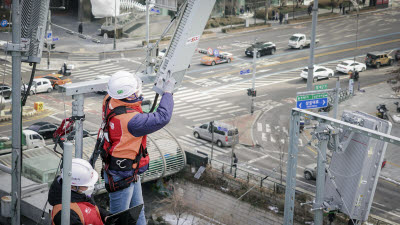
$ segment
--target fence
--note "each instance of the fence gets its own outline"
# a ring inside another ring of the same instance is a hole
[[[236,179],[240,180],[245,181],[249,184],[253,184],[252,188],[255,187],[264,188],[268,189],[277,193],[284,193],[286,185],[285,180],[285,175],[283,175],[283,179],[284,180],[280,181],[280,176],[279,172],[275,171],[271,171],[267,174],[262,174],[236,166],[232,166],[232,173],[230,173],[231,167],[230,163],[228,163],[213,159],[211,163],[213,169],[220,170],[222,174],[228,173],[232,175]],[[389,225],[394,223],[375,215],[370,214],[368,222],[374,225]],[[297,188],[296,189],[296,198],[298,198],[300,194],[313,198],[315,197],[315,193],[310,192]],[[349,90],[344,90],[344,95]]]

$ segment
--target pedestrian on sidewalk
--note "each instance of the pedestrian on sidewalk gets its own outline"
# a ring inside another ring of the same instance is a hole
[[[81,22],[78,27],[78,33],[81,34],[83,33],[83,26],[82,22]]]
[[[342,11],[343,6],[341,2],[339,5],[339,9],[340,9],[339,13],[343,12]]]
[[[275,10],[272,10],[272,20],[276,19],[275,18]]]
[[[289,14],[287,12],[285,15],[285,24],[289,24],[288,23]]]
[[[282,23],[284,16],[282,12],[280,12],[279,15],[279,21],[281,25]]]
[[[279,11],[276,11],[274,20],[277,21],[278,21],[279,13]]]
[[[312,6],[311,3],[308,7],[308,13],[310,17],[312,10]]]

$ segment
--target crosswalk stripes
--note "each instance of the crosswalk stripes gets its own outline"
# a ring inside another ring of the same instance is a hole
[[[106,75],[110,76],[118,70],[126,70],[130,72],[131,68],[127,68],[118,64],[112,64],[106,63],[108,64],[101,64],[92,65],[88,67],[82,68],[73,72],[72,74],[74,78],[81,80],[89,80],[93,79],[98,75]]]
[[[287,141],[283,138],[280,138],[279,135],[274,135],[277,134],[278,134],[282,132],[287,136],[288,136],[288,130],[284,125],[283,127],[279,126],[271,126],[270,124],[265,124],[265,128],[262,122],[257,122],[257,132],[261,133],[261,139],[264,143],[265,142],[277,143],[278,141],[283,144]],[[299,146],[303,146],[303,142],[301,138],[299,138],[298,144]],[[273,131],[272,133],[271,128],[272,127]],[[265,130],[263,129],[264,127],[265,129]]]
[[[91,53],[89,54],[69,54],[68,57],[68,61],[100,61],[100,55],[97,53]]]
[[[211,142],[201,139],[196,139],[191,135],[186,135],[177,137],[178,141],[183,145],[188,148],[192,150],[197,150],[208,153],[210,156],[211,152]],[[213,155],[216,156],[223,154],[228,154],[232,151],[230,147],[222,147],[224,148],[219,147],[214,144],[213,149]]]
[[[11,76],[12,74],[12,65],[7,63],[1,62],[0,60],[0,77],[3,76]],[[31,71],[31,67],[29,66],[24,66],[29,64],[21,64],[21,72],[26,72]]]

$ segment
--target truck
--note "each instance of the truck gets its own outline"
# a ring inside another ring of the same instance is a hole
[[[297,33],[298,34],[294,34],[290,37],[288,45],[290,48],[301,49],[302,49],[305,47],[309,47],[311,42],[311,40],[307,38],[305,34]],[[316,45],[319,41],[319,39],[316,39],[315,42]]]
[[[30,130],[23,130],[22,133],[23,133],[22,138],[22,149],[24,150],[28,149],[37,148],[45,146],[45,142],[43,137],[41,135],[34,131]],[[7,137],[0,137],[0,155],[8,154],[11,153],[12,148],[11,141],[12,143],[11,138]]]

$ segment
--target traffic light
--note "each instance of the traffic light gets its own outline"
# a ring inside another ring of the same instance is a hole
[[[53,42],[51,45],[50,43],[51,50],[55,49],[55,45]],[[47,48],[47,44],[45,41],[44,46],[46,48]]]
[[[256,90],[251,88],[250,88],[248,89],[247,90],[247,95],[249,96],[256,97]]]

